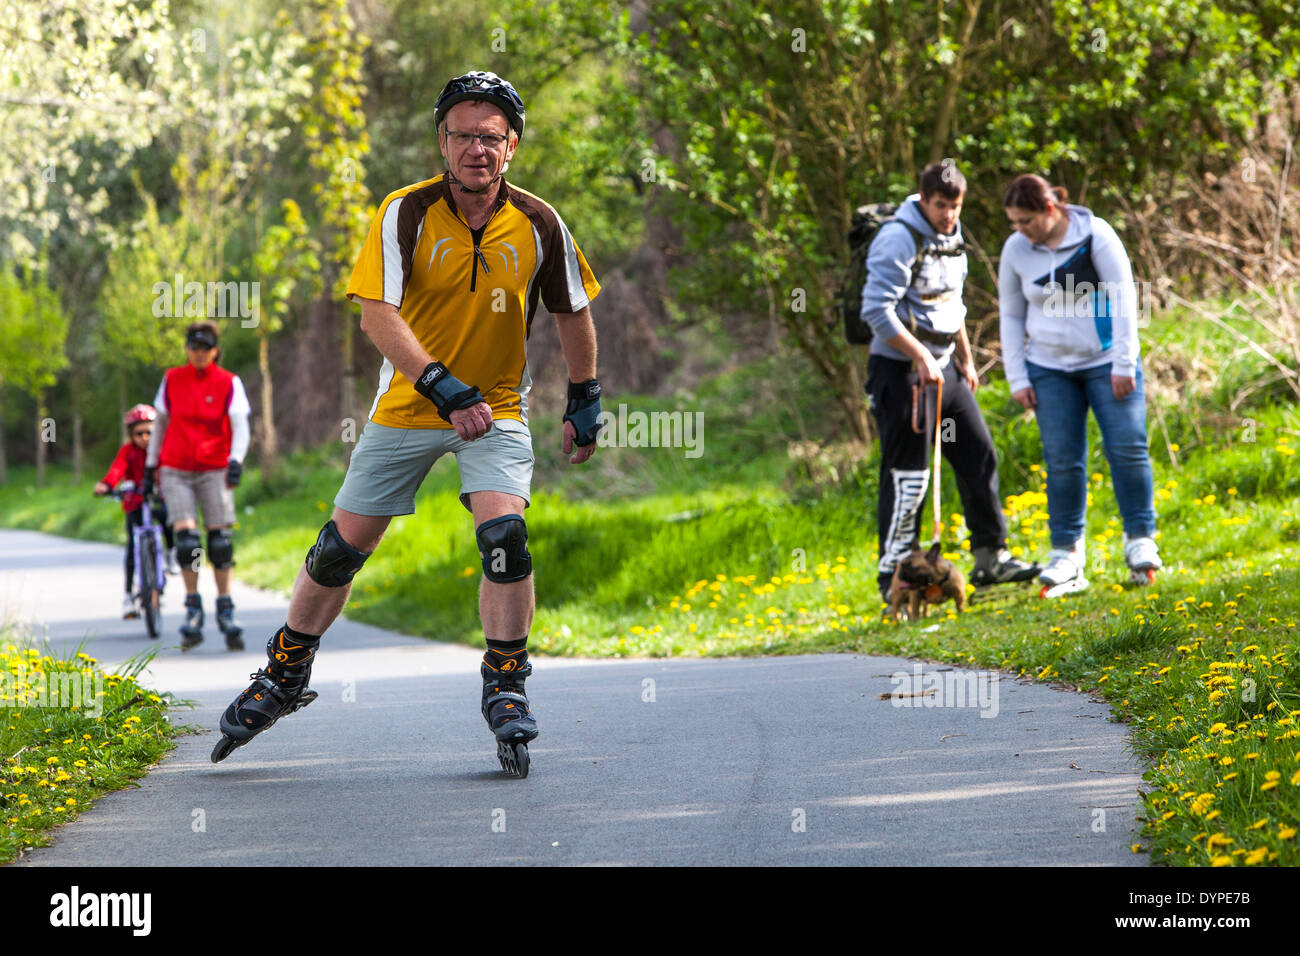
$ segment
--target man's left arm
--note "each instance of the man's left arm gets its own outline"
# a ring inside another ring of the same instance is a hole
[[[599,386],[596,380],[597,341],[589,305],[575,312],[555,314],[561,348],[568,373],[569,391],[564,423],[562,452],[567,455],[577,447],[569,462],[577,464],[587,461],[595,451],[600,411]],[[577,445],[579,436],[576,422],[581,426],[589,439],[588,444]]]

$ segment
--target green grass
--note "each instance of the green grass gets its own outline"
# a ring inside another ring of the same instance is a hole
[[[49,830],[76,817],[102,795],[131,785],[175,745],[171,741],[178,731],[168,721],[167,710],[179,701],[141,687],[136,679],[148,658],[132,661],[110,675],[95,667],[96,660],[79,649],[64,660],[41,652],[10,630],[0,631],[0,805],[0,865],[15,860],[26,849],[50,844]]]
[[[718,376],[670,399],[610,398],[607,405],[705,412],[704,455],[688,460],[681,449],[601,448],[588,466],[570,468],[558,451],[558,423],[538,417],[533,426],[539,466],[528,521],[539,598],[530,647],[546,655],[743,655],[841,651],[893,654],[988,667],[1101,695],[1132,728],[1133,747],[1149,767],[1143,805],[1145,847],[1155,862],[1187,865],[1300,864],[1300,682],[1296,668],[1300,591],[1295,559],[1300,538],[1300,413],[1272,387],[1249,390],[1267,364],[1254,354],[1239,354],[1230,334],[1171,314],[1143,332],[1151,400],[1150,427],[1164,569],[1153,589],[1127,587],[1113,493],[1095,424],[1091,428],[1088,592],[1050,603],[1030,598],[932,618],[938,629],[883,623],[874,575],[876,459],[857,461],[831,447],[818,459],[789,453],[807,423],[824,420],[829,397],[810,387],[794,403],[773,394],[772,382],[813,382],[810,370],[772,361]],[[420,490],[416,515],[399,518],[353,588],[349,615],[394,630],[483,646],[476,618],[479,566],[469,514],[458,504],[455,468],[443,461]],[[342,469],[319,453],[293,458],[274,483],[252,471],[239,493],[238,572],[247,581],[286,591],[329,511]],[[1048,545],[1038,429],[996,380],[978,393],[997,446],[1012,550],[1042,558]],[[117,541],[121,516],[79,488],[25,489],[21,479],[0,492],[0,509],[12,524]],[[961,557],[965,533],[952,474],[944,469],[944,539],[950,556]]]

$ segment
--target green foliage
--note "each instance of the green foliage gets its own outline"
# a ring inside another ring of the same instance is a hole
[[[30,263],[61,229],[86,240],[93,235],[112,235],[114,223],[104,213],[108,205],[107,184],[147,146],[163,124],[169,111],[168,96],[178,79],[166,0],[87,0],[38,8],[24,0],[0,0],[0,23],[4,23],[4,42],[0,44],[0,231],[0,258]]]
[[[146,193],[144,198],[144,213],[135,228],[109,256],[109,274],[100,291],[98,306],[100,319],[95,328],[95,349],[103,366],[120,370],[151,370],[167,366],[184,352],[184,326],[172,316],[172,285],[176,275],[185,275],[184,255],[188,242],[185,234],[188,230],[184,220],[173,223],[162,222],[154,199]]]
[[[258,336],[268,336],[281,329],[297,285],[306,281],[312,295],[319,291],[320,243],[309,235],[309,230],[297,202],[287,199],[282,202],[283,223],[267,229],[260,248],[251,259],[256,274],[270,277],[270,287],[261,295],[261,314],[258,329]]]
[[[324,237],[320,246],[325,250],[326,285],[331,296],[342,300],[352,264],[363,242],[373,210],[368,208],[371,193],[365,182],[365,161],[371,147],[362,100],[365,90],[362,77],[363,56],[371,40],[359,32],[344,0],[304,0],[299,10],[305,43],[304,60],[311,72],[312,95],[304,107],[301,130],[309,164],[315,175],[311,188]],[[286,13],[278,20],[283,30],[292,22]]]
[[[22,636],[5,627],[0,633],[0,816],[0,864],[12,861],[26,848],[50,844],[49,830],[89,809],[96,798],[129,785],[171,749],[176,730],[168,720],[167,707],[181,703],[171,696],[152,693],[136,681],[148,659],[129,660],[117,672],[105,673],[80,647],[63,659],[40,651]]]
[[[829,323],[850,210],[868,198],[903,198],[926,160],[955,156],[972,186],[963,220],[967,231],[994,253],[1006,231],[1000,204],[1003,186],[1017,173],[1043,170],[1081,196],[1091,189],[1134,200],[1207,161],[1252,129],[1264,91],[1296,73],[1296,46],[1266,40],[1269,28],[1294,41],[1290,0],[1250,4],[1056,0],[1033,7],[990,0],[733,2],[674,0],[649,6],[634,29],[616,3],[521,3],[521,8],[579,47],[593,38],[602,55],[628,63],[625,81],[606,91],[591,139],[623,145],[613,152],[646,158],[642,177],[682,235],[682,258],[674,287],[680,303],[704,312],[723,309],[749,315],[756,326],[775,321],[824,378],[845,390],[850,355]],[[993,277],[972,270],[990,303]]]
[[[367,180],[378,196],[437,174],[443,165],[433,121],[433,106],[445,81],[470,69],[490,70],[506,78],[518,88],[527,108],[527,127],[506,178],[557,208],[598,275],[623,261],[641,240],[644,184],[635,174],[641,151],[626,135],[609,138],[594,134],[602,116],[612,125],[633,119],[619,90],[628,80],[617,50],[604,45],[600,6],[564,5],[562,17],[551,5],[510,2],[495,8],[481,5],[463,6],[438,0],[396,4],[369,49],[367,113],[372,141],[384,144],[369,159]]]
[[[43,269],[24,266],[16,275],[11,269],[0,268],[0,386],[9,385],[34,398],[54,383],[58,372],[68,365],[64,344],[68,328],[67,319],[55,291],[47,284]]]

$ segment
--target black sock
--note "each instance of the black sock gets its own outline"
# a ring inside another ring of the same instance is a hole
[[[293,643],[307,645],[318,645],[322,635],[314,635],[296,631],[290,627],[287,623],[282,627],[285,634]]]
[[[515,660],[517,668],[528,660],[527,647],[527,637],[514,641],[501,641],[490,639],[486,641],[488,647],[483,660],[496,669],[500,669],[503,663],[508,660]]]

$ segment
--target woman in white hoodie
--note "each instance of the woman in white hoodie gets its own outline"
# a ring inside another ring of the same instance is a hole
[[[1003,360],[1013,399],[1036,413],[1046,461],[1051,549],[1048,566],[1039,577],[1048,596],[1088,587],[1084,574],[1087,491],[1087,416],[1090,408],[1098,422],[1123,523],[1125,559],[1134,582],[1149,583],[1162,563],[1153,539],[1157,528],[1145,420],[1145,396],[1136,321],[1137,298],[1128,256],[1113,228],[1084,207],[1068,204],[1066,191],[1035,175],[1023,175],[1012,181],[1003,203],[1014,232],[1003,245],[999,273],[999,293]]]

